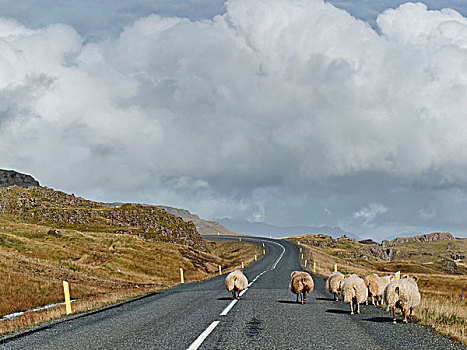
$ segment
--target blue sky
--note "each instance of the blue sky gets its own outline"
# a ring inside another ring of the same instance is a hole
[[[467,40],[467,5],[462,1],[432,1],[402,4],[397,1],[246,0],[148,1],[0,1],[0,167],[32,174],[44,185],[97,200],[153,203],[185,208],[207,219],[227,217],[260,221],[278,225],[338,226],[359,236],[379,239],[407,232],[450,231],[457,235],[467,236]]]
[[[25,25],[31,27],[40,27],[52,23],[65,23],[72,26],[82,35],[87,38],[104,37],[110,35],[118,35],[124,26],[139,18],[155,13],[164,16],[171,16],[188,18],[192,20],[210,19],[217,15],[222,15],[225,11],[224,0],[192,0],[188,1],[160,0],[120,0],[116,1],[110,0],[95,1],[85,0],[73,0],[67,1],[45,0],[41,1],[33,0],[0,0],[1,9],[0,16],[13,18]],[[408,1],[380,0],[333,0],[328,2],[347,11],[352,15],[373,25],[378,14],[389,8],[394,8]],[[432,9],[452,8],[467,16],[467,2],[462,0],[427,0],[422,2]]]

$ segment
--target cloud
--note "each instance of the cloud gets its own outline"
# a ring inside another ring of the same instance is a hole
[[[388,210],[385,206],[379,203],[374,203],[376,204],[370,204],[368,207],[364,207],[360,209],[360,211],[354,213],[354,217],[357,218],[363,218],[364,220],[364,224],[367,225],[371,224],[375,220],[376,216],[386,213]]]
[[[467,184],[467,147],[465,111],[467,107],[467,20],[454,10],[430,11],[424,5],[411,3],[383,12],[377,19],[378,30],[323,1],[233,0],[226,3],[226,13],[211,20],[194,21],[184,18],[149,15],[128,24],[119,36],[87,41],[71,26],[57,24],[30,29],[10,19],[0,19],[0,145],[2,166],[30,172],[45,184],[98,199],[154,202],[186,207],[206,217],[240,216],[286,224],[293,218],[310,221],[305,224],[344,224],[356,231],[368,229],[363,224],[420,227],[411,221],[422,208],[415,198],[421,190],[445,192],[457,187],[456,197],[464,195]],[[386,211],[366,205],[384,202]],[[441,195],[430,194],[430,198],[441,204]]]

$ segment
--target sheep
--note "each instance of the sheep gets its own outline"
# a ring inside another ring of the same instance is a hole
[[[402,311],[403,318],[403,322],[407,324],[407,313],[411,318],[413,309],[419,305],[421,301],[421,297],[417,286],[418,277],[415,276],[411,277],[405,276],[401,279],[390,282],[385,291],[384,297],[388,312],[391,308],[393,312],[393,323],[396,324],[396,320],[395,309],[398,308]]]
[[[240,292],[248,287],[248,281],[245,275],[239,270],[234,270],[234,271],[228,274],[225,280],[225,286],[227,291],[232,292],[233,298],[234,299],[240,299]],[[236,295],[237,292],[237,297]]]
[[[339,301],[338,296],[341,292],[342,290],[342,286],[345,280],[345,276],[340,272],[334,272],[332,273],[331,273],[326,282],[326,290],[331,293],[335,294],[335,301]]]
[[[368,296],[371,296],[372,300],[372,304],[375,305],[375,297],[378,293],[378,282],[379,276],[375,273],[372,274],[367,276],[366,276],[364,280],[366,286],[368,290]],[[367,306],[368,304],[368,297],[365,302]]]
[[[384,298],[384,294],[386,289],[390,282],[394,280],[394,276],[390,275],[386,275],[388,276],[379,277],[378,282],[378,291],[377,295],[376,295],[379,300],[380,304],[383,304]]]
[[[350,303],[351,307],[351,315],[355,314],[354,313],[354,308],[353,304],[356,303],[357,305],[357,313],[360,314],[360,304],[366,300],[368,296],[368,289],[366,288],[364,280],[357,275],[351,274],[345,281],[342,287],[344,302]]]
[[[304,271],[293,271],[291,274],[291,281],[289,286],[291,291],[297,295],[296,303],[300,302],[299,301],[299,296],[300,294],[302,304],[306,303],[306,297],[309,292],[310,294],[314,287],[314,283],[312,278],[310,274]]]

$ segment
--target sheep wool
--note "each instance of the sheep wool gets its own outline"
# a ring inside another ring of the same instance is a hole
[[[306,303],[306,297],[309,292],[310,294],[314,287],[314,283],[312,278],[310,274],[304,271],[293,271],[291,274],[291,281],[289,285],[290,289],[293,293],[297,295],[296,303],[300,302],[299,301],[299,296],[300,296],[302,304]]]
[[[248,281],[245,275],[239,270],[234,270],[234,271],[228,274],[225,280],[225,286],[227,291],[232,292],[233,298],[234,299],[240,299],[240,292],[247,288],[248,286]]]
[[[345,303],[350,303],[351,307],[351,314],[354,314],[354,304],[356,304],[358,315],[360,312],[360,303],[365,302],[368,296],[368,290],[363,279],[358,276],[359,275],[351,274],[345,281],[342,288],[344,300]]]
[[[419,277],[410,277],[404,276],[404,278],[390,282],[385,290],[384,297],[388,312],[391,308],[393,312],[393,323],[396,323],[395,309],[398,308],[402,311],[403,318],[403,322],[407,324],[407,316],[411,317],[413,309],[419,305],[421,301],[421,297],[419,291],[417,283]]]
[[[334,294],[336,302],[337,300],[338,302],[338,297],[341,292],[342,288],[342,286],[345,280],[345,276],[340,272],[335,272],[331,273],[326,282],[326,290],[329,292]]]
[[[388,275],[387,276],[379,277],[378,280],[378,291],[377,295],[376,295],[381,305],[383,303],[384,299],[384,294],[386,289],[390,282],[394,280],[394,276]]]
[[[375,298],[378,294],[378,282],[379,276],[375,273],[372,274],[367,276],[366,276],[364,280],[366,286],[368,290],[368,296],[371,296],[373,306],[374,304],[375,306]],[[368,304],[368,297],[366,301],[365,302],[367,306]]]

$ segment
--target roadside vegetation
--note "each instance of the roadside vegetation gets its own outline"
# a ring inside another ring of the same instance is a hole
[[[304,249],[304,258],[302,264],[307,260],[307,271],[313,271],[313,262],[316,263],[316,273],[326,279],[334,268],[334,264],[338,264],[338,270],[344,274],[355,273],[363,277],[375,272],[380,276],[392,274],[400,270],[402,274],[415,275],[419,277],[418,285],[422,298],[422,302],[414,311],[414,320],[421,324],[429,326],[439,333],[450,336],[467,345],[467,300],[462,302],[462,289],[467,299],[467,270],[464,259],[451,259],[461,253],[467,251],[467,239],[442,240],[427,242],[410,242],[392,247],[390,257],[383,254],[389,249],[378,246],[371,247],[348,238],[333,238],[323,235],[306,235],[286,239],[301,244]],[[456,273],[452,273],[454,266]]]

